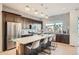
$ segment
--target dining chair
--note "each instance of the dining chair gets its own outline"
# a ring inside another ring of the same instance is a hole
[[[41,49],[43,49],[47,48],[48,37],[47,37],[44,39],[43,40],[40,45],[41,45]]]
[[[51,43],[53,39],[52,35],[51,37],[49,37],[47,45],[48,47],[51,46]]]
[[[34,42],[33,41],[32,45],[28,46],[30,45],[26,46],[26,54],[31,55],[37,55],[40,47],[40,41],[39,40]]]

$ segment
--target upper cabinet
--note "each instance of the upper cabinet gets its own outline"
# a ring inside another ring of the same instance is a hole
[[[23,20],[21,16],[17,15],[15,17],[15,22],[22,23],[23,23]]]
[[[10,13],[6,13],[6,21],[9,22],[15,22],[15,15]]]
[[[6,22],[14,22],[21,23],[22,24],[22,28],[24,29],[31,28],[29,26],[33,24],[34,23],[38,23],[42,24],[42,21],[37,21],[29,18],[23,17],[17,14],[12,13],[3,11],[2,15],[3,15],[4,24]]]

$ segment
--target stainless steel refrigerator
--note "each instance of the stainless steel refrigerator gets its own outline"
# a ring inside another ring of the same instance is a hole
[[[22,27],[21,23],[9,22],[7,22],[7,50],[10,49],[14,48],[16,45],[16,44],[12,39],[16,40],[14,39],[16,38],[20,38],[21,36],[21,31]]]

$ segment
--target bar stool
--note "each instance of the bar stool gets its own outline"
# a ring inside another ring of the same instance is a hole
[[[40,41],[37,41],[33,42],[31,46],[26,46],[26,54],[27,54],[30,55],[28,54],[33,55],[37,55],[39,50],[38,50],[40,46]]]
[[[53,35],[52,44],[52,46],[55,46],[56,36],[57,35]]]
[[[53,39],[51,45],[53,47],[52,50],[55,50],[57,46],[56,41],[56,35],[53,35]]]
[[[47,44],[48,44],[48,46],[47,50],[44,50],[45,53],[50,54],[51,54],[51,50],[55,50],[56,49],[56,45],[55,41],[56,37],[55,35],[51,35],[53,36],[49,37],[49,40]]]
[[[41,44],[41,49],[43,49],[47,48],[48,37],[47,37],[41,42],[40,46]]]
[[[52,45],[51,44],[53,37],[51,37],[53,36],[49,37],[48,44],[47,42],[48,47]]]

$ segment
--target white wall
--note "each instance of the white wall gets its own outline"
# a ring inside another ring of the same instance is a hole
[[[69,29],[70,23],[69,25],[70,13],[63,13],[65,14],[56,15],[49,17],[48,21],[46,23],[52,24],[53,23],[59,22],[63,22],[63,30],[65,30]]]
[[[72,10],[70,13],[70,45],[77,46],[79,45],[79,34],[77,28],[77,22],[78,18],[76,17],[79,17],[79,10]]]
[[[1,13],[2,9],[2,4],[0,4],[0,51],[2,51],[2,11]]]

